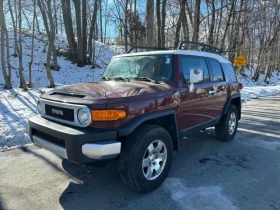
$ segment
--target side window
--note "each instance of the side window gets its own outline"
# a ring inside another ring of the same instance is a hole
[[[222,70],[221,66],[219,62],[215,60],[209,59],[209,65],[210,65],[213,78],[212,80],[215,81],[224,81],[223,71]]]
[[[182,65],[184,77],[186,82],[189,82],[190,76],[190,69],[198,68],[203,70],[204,72],[204,81],[209,81],[210,79],[209,72],[206,61],[204,58],[200,58],[186,57],[182,57]]]

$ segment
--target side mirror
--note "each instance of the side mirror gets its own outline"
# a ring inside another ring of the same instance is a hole
[[[201,69],[197,69],[198,68],[194,69],[190,69],[190,81],[189,81],[192,85],[192,83],[196,84],[194,83],[199,83],[203,82],[204,75],[204,71]]]

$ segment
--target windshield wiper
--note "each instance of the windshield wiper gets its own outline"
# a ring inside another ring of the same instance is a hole
[[[151,79],[152,78],[146,77],[136,77],[132,79],[138,80],[150,82],[155,82],[156,84],[160,84],[160,81]]]
[[[119,76],[120,77],[116,77],[112,79],[119,80],[126,81],[130,82],[130,79],[128,78],[123,77]]]

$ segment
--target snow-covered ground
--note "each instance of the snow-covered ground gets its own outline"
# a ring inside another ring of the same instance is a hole
[[[37,100],[42,91],[48,91],[48,82],[44,65],[46,56],[45,49],[45,35],[36,35],[37,39],[35,40],[34,61],[32,71],[34,88],[29,90],[27,93],[18,88],[19,84],[18,71],[18,58],[11,56],[11,64],[13,67],[12,81],[14,89],[10,90],[3,90],[4,83],[3,78],[4,77],[0,76],[0,151],[4,151],[8,149],[29,144],[30,140],[28,134],[28,118],[37,114],[38,114],[36,106]],[[96,55],[98,55],[97,63],[99,64],[100,68],[92,69],[88,66],[80,68],[70,62],[63,57],[58,57],[58,62],[61,67],[60,71],[52,71],[56,86],[59,86],[67,84],[73,84],[81,82],[98,81],[103,73],[104,69],[116,50],[116,46],[105,46],[97,42],[96,51]],[[268,86],[261,82],[256,83],[252,82],[249,78],[238,75],[239,81],[243,83],[245,87],[242,91],[242,97],[244,100],[277,94],[280,93],[280,85],[278,84],[280,80],[280,75],[274,73],[270,83],[274,85]],[[27,80],[28,64],[30,60],[31,37],[28,35],[23,35],[23,58],[24,74]],[[63,36],[57,37],[56,45],[61,48],[65,47],[67,42]],[[14,40],[12,33],[9,33],[11,54],[13,53]],[[124,51],[122,47],[117,47],[118,54]],[[259,81],[263,81],[264,75],[261,75]],[[246,75],[250,76],[250,71],[245,71]]]
[[[242,91],[241,90],[242,99],[245,100],[255,99],[261,97],[269,96],[273,95],[278,94],[280,93],[280,73],[274,72],[273,73],[270,79],[270,83],[269,85],[264,82],[265,74],[261,74],[259,78],[258,82],[253,82],[251,78],[253,77],[254,71],[252,72],[248,70],[245,70],[243,74],[243,75],[239,74],[237,75],[238,81],[244,85],[244,87]],[[248,75],[246,76],[242,76],[244,75]]]

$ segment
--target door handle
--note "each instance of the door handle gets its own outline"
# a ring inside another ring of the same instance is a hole
[[[214,94],[218,92],[215,90],[209,90],[209,94],[213,95]]]

